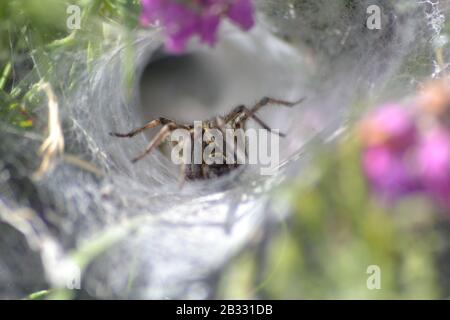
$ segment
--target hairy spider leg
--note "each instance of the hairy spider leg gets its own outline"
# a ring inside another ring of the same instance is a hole
[[[269,104],[276,104],[291,107],[303,102],[306,98],[303,98],[296,102],[290,102],[267,97],[262,99],[250,109],[242,105],[237,107],[228,115],[224,118],[218,117],[216,119],[216,123],[218,127],[222,132],[224,134],[226,124],[231,123],[233,127],[240,127],[242,124],[245,128],[245,121],[250,117],[265,129],[271,131],[270,127],[265,124],[260,118],[255,115],[256,112],[263,107]],[[180,125],[174,121],[166,118],[161,117],[149,122],[145,125],[128,133],[123,134],[119,133],[110,133],[110,135],[123,138],[130,138],[148,129],[154,128],[159,125],[164,125],[159,132],[150,143],[144,153],[133,159],[132,162],[135,163],[143,158],[163,142],[172,131],[178,128],[183,128],[194,132],[192,126]],[[182,165],[182,181],[180,181],[180,186],[181,188],[187,178],[186,169],[186,165]],[[190,169],[194,173],[194,177],[200,173],[196,170],[201,170],[201,165]],[[284,137],[284,134],[278,133],[279,135]],[[236,121],[242,115],[244,116],[237,121]],[[227,148],[229,143],[226,140]]]
[[[257,122],[261,127],[270,132],[273,133],[271,128],[256,115],[252,110],[247,108],[248,107],[243,106],[242,109],[242,111],[246,116],[251,118]],[[276,133],[281,137],[286,137],[286,134],[279,132]]]
[[[153,139],[149,144],[144,153],[143,153],[132,160],[133,163],[135,163],[143,158],[153,150],[153,149],[161,144],[173,130],[179,127],[176,123],[172,122],[163,126],[159,132]]]
[[[226,148],[234,149],[234,142],[231,146],[231,142],[226,139],[226,127],[225,129],[226,123],[226,119],[223,118],[217,115],[216,119],[216,123],[222,134],[224,138],[226,146]],[[243,151],[238,149],[239,150],[235,150],[234,155],[232,156],[236,157],[236,162],[238,158],[238,152]],[[240,113],[240,112],[233,111],[232,113],[235,113],[236,115],[237,116],[232,119],[234,121]],[[244,150],[244,154],[246,160],[248,157],[247,151],[245,147]],[[246,130],[245,129],[245,124],[244,124],[242,129]],[[228,118],[227,122],[231,121]],[[230,160],[228,159],[224,156],[226,160]],[[237,145],[238,148],[241,146]]]
[[[293,102],[267,97],[264,97],[250,109],[251,113],[255,113],[260,109],[265,106],[269,104],[286,106],[287,107],[292,107],[299,104],[303,102],[306,98],[302,98],[297,101]]]
[[[123,138],[131,138],[140,133],[148,129],[154,128],[159,125],[165,125],[170,123],[174,123],[175,122],[171,120],[166,118],[161,117],[150,121],[142,127],[136,129],[128,133],[123,134],[121,133],[115,133],[111,132],[110,135]]]
[[[225,146],[228,151],[228,148],[233,149],[234,145],[234,142],[233,145],[226,139],[226,127],[225,129],[226,124],[225,119],[219,116],[216,117],[216,122],[217,126],[222,133],[223,138],[225,142]],[[227,161],[231,160],[224,155],[225,160]],[[234,155],[235,157],[236,155],[236,151]],[[244,155],[247,156],[247,154]],[[246,150],[245,151],[246,153]]]
[[[244,121],[249,118],[251,118],[257,122],[260,126],[269,131],[272,132],[270,127],[259,118],[256,114],[261,108],[269,104],[273,104],[291,107],[301,103],[306,99],[304,98],[294,102],[285,101],[268,97],[264,97],[250,109],[243,105],[236,107],[231,114],[227,117],[226,122],[233,121],[238,118],[241,113],[245,113],[246,117],[242,119]],[[278,133],[278,135],[282,137],[286,137],[285,133]]]

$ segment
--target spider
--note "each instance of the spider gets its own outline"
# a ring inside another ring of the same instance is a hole
[[[223,132],[226,126],[234,130],[241,129],[245,129],[246,122],[250,117],[265,130],[271,131],[271,128],[260,119],[255,113],[264,107],[271,104],[292,107],[304,101],[304,98],[294,102],[285,101],[268,97],[264,97],[251,108],[241,105],[233,109],[230,113],[223,117],[219,116],[213,118],[207,121],[202,122],[202,134],[211,129],[217,129]],[[149,144],[143,153],[133,159],[132,162],[135,163],[142,159],[154,149],[164,143],[172,132],[177,129],[183,129],[188,130],[192,140],[194,140],[194,125],[179,124],[172,120],[162,117],[150,121],[143,126],[127,133],[110,133],[111,136],[123,138],[131,138],[144,131],[161,125],[162,127]],[[182,164],[182,183],[186,180],[203,180],[218,177],[228,173],[240,166],[240,164],[206,164],[203,159],[202,164]],[[277,133],[281,138],[286,136],[282,133]]]

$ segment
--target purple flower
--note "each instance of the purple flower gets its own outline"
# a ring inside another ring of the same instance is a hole
[[[389,201],[394,201],[401,197],[421,190],[421,184],[414,167],[408,160],[408,155],[404,153],[397,153],[384,146],[371,147],[363,151],[363,170],[373,190],[383,198]]]
[[[417,152],[419,171],[425,187],[429,194],[443,206],[450,209],[450,134],[447,130],[440,128],[435,128],[426,134],[419,146]]]
[[[418,119],[406,109],[396,105],[388,105],[381,108],[367,118],[362,124],[362,140],[364,148],[362,156],[362,167],[370,185],[374,191],[388,201],[393,201],[415,192],[420,192],[436,200],[442,207],[450,209],[450,131],[444,127],[435,123],[419,132],[416,123]]]
[[[166,43],[166,48],[173,53],[181,53],[185,51],[186,45],[190,38],[196,35],[200,36],[201,41],[212,46],[217,42],[217,34],[220,24],[222,18],[227,17],[236,24],[246,31],[254,25],[252,0],[141,0],[142,10],[140,21],[143,26],[160,22],[165,29],[167,38]]]
[[[228,12],[228,17],[243,29],[248,31],[252,27],[254,23],[253,16],[253,8],[252,4],[250,0],[234,0],[231,5]]]
[[[409,148],[416,140],[417,134],[417,130],[414,118],[411,112],[400,105],[392,104],[388,104],[383,106],[372,114],[367,117],[362,126],[363,139],[365,144],[371,146],[378,145],[382,145],[392,150],[396,150],[400,151]]]
[[[414,118],[410,112],[402,106],[390,104],[383,106],[364,121],[362,127],[362,141],[365,146],[362,161],[363,170],[373,190],[389,201],[395,200],[402,196],[415,192],[421,189],[421,185],[416,172],[413,159],[411,155],[411,149],[414,145],[417,139],[417,130]]]

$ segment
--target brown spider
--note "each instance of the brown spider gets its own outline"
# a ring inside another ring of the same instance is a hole
[[[271,104],[281,105],[291,107],[303,102],[304,98],[294,102],[289,102],[268,97],[264,97],[250,109],[243,105],[238,106],[227,115],[223,117],[218,116],[202,123],[202,134],[211,129],[217,129],[223,132],[226,125],[233,130],[241,129],[245,129],[246,122],[250,117],[263,128],[271,132],[271,129],[255,113],[266,105]],[[184,129],[189,131],[192,141],[194,140],[194,125],[177,124],[175,121],[161,117],[149,122],[145,125],[128,133],[123,134],[119,133],[110,133],[113,137],[130,138],[146,130],[162,125],[162,127],[159,132],[152,140],[144,152],[131,161],[134,163],[142,159],[154,149],[162,144],[175,129]],[[202,164],[192,164],[182,165],[182,180],[187,180],[208,179],[221,176],[231,171],[239,166],[239,164],[206,164],[203,160]],[[278,133],[280,137],[285,137],[283,133]]]

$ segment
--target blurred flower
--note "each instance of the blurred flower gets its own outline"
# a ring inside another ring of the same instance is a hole
[[[167,50],[173,53],[181,53],[185,51],[188,40],[196,34],[200,36],[201,41],[212,46],[217,42],[217,34],[221,19],[227,17],[236,24],[246,31],[254,25],[252,0],[148,0],[141,0],[142,7],[142,11],[140,20],[142,25],[146,26],[150,24],[161,23],[165,30],[167,36],[166,45]]]
[[[426,84],[419,94],[417,101],[418,105],[426,112],[437,118],[441,122],[450,125],[450,83],[446,80],[441,79],[432,81]]]
[[[372,189],[383,198],[392,201],[415,192],[420,192],[431,197],[444,207],[450,209],[450,130],[441,121],[434,121],[422,123],[421,117],[431,115],[436,117],[444,113],[435,113],[437,104],[446,109],[450,98],[447,103],[439,97],[432,97],[429,90],[426,95],[421,95],[417,98],[418,104],[424,103],[433,110],[421,108],[422,113],[413,113],[409,110],[399,105],[384,105],[371,114],[362,122],[361,133],[363,149],[362,160],[363,170]],[[420,130],[417,123],[421,123]],[[433,108],[431,103],[436,103]]]
[[[369,147],[374,146],[383,146],[393,151],[396,150],[400,151],[408,148],[416,140],[417,132],[416,126],[412,113],[400,105],[390,104],[382,106],[375,112],[368,117],[362,124],[361,129],[363,141],[364,144]]]
[[[417,155],[420,174],[424,185],[430,195],[442,205],[450,209],[450,132],[442,128],[435,128],[425,135],[418,148]]]
[[[415,171],[408,161],[407,155],[403,153],[397,153],[384,146],[366,148],[363,154],[363,168],[373,190],[384,199],[390,201],[394,201],[405,195],[421,190],[421,184]]]
[[[372,114],[368,116],[361,126],[362,140],[364,147],[362,163],[364,172],[367,177],[369,182],[374,190],[388,200],[395,200],[404,195],[420,190],[421,185],[411,160],[411,148],[415,143],[417,139],[417,130],[413,115],[406,109],[400,105],[389,104],[383,106]]]

